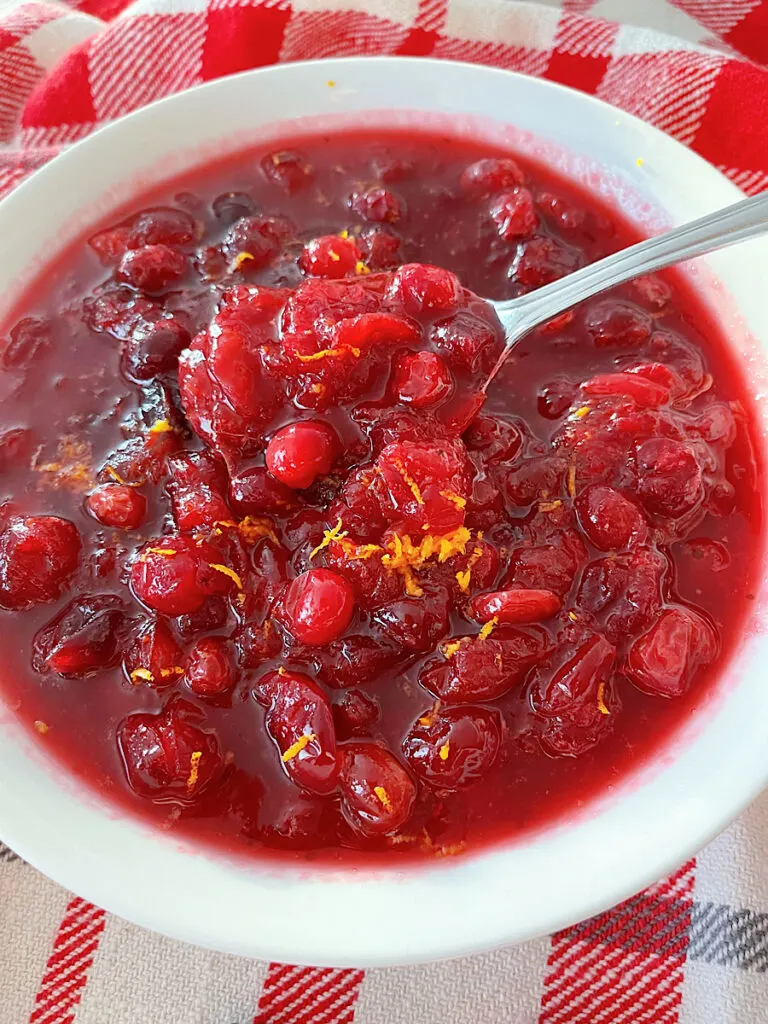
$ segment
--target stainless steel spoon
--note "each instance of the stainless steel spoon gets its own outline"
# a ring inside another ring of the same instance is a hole
[[[510,300],[491,302],[505,331],[507,345],[483,386],[484,392],[501,368],[516,344],[532,330],[583,301],[634,278],[668,266],[759,235],[768,230],[768,195],[767,191],[617,252],[521,297]]]

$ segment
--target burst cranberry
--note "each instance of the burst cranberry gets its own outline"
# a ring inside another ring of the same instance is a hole
[[[474,198],[481,198],[503,190],[521,185],[525,179],[523,173],[517,162],[509,158],[486,158],[473,163],[464,170],[460,179],[461,188],[468,195]]]
[[[66,589],[77,566],[81,547],[81,538],[76,528],[70,521],[54,516],[34,516],[21,519],[12,519],[0,537],[0,606],[10,609],[20,609],[54,600]]]
[[[356,271],[357,266],[361,259],[361,253],[353,239],[341,237],[337,235],[326,235],[315,239],[306,244],[298,260],[299,266],[304,273],[312,276],[330,278],[341,278]]]
[[[403,307],[406,313],[413,316],[430,315],[436,317],[454,313],[461,303],[461,287],[455,275],[441,268],[424,264],[406,264],[397,269],[392,279],[389,290],[390,299]]]
[[[215,696],[229,691],[234,685],[234,671],[228,642],[225,638],[218,636],[199,639],[190,650],[185,671],[185,677],[188,685],[192,691],[202,696]]]
[[[508,504],[515,508],[529,505],[538,500],[548,501],[559,498],[566,480],[569,464],[564,457],[557,455],[545,455],[519,461],[508,473],[504,482]]]
[[[0,343],[0,360],[5,368],[19,368],[30,365],[34,361],[45,355],[52,345],[52,332],[49,324],[37,318],[27,317],[17,322],[11,330],[9,339]]]
[[[269,217],[247,216],[235,222],[230,228],[223,239],[222,246],[225,253],[234,261],[231,269],[240,270],[257,270],[266,266],[277,256],[280,251],[284,235],[288,230],[281,220]]]
[[[187,212],[171,208],[157,208],[141,212],[129,226],[127,239],[128,247],[134,249],[147,245],[161,244],[171,246],[185,245],[195,241],[197,233],[195,221]]]
[[[177,681],[184,671],[184,656],[169,627],[162,619],[157,618],[148,621],[143,625],[126,652],[123,663],[126,674],[131,682],[135,685],[146,683],[156,687],[170,685]]]
[[[643,542],[647,533],[647,526],[644,516],[636,504],[614,488],[594,484],[581,492],[576,503],[581,527],[592,544],[601,551],[618,550],[628,547],[634,541]]]
[[[329,793],[335,788],[339,771],[334,724],[331,709],[325,696],[314,681],[300,672],[271,672],[256,682],[255,693],[260,703],[266,707],[265,725],[278,749],[282,767],[290,779],[301,788],[321,795]]]
[[[523,440],[523,431],[518,423],[501,416],[490,416],[482,415],[477,417],[465,433],[464,440],[468,450],[481,452],[485,465],[512,462],[520,450]]]
[[[119,597],[112,595],[82,596],[72,601],[52,620],[37,633],[33,641],[33,666],[38,673],[50,670],[66,678],[81,678],[115,664],[119,657],[126,623],[124,605]]]
[[[469,491],[468,464],[461,442],[433,445],[405,441],[389,445],[382,451],[376,463],[376,468],[385,489],[380,499],[382,513],[392,523],[402,522],[413,530],[428,530],[434,533],[444,533],[461,525],[464,519],[464,510]]]
[[[650,336],[653,324],[652,318],[646,311],[631,303],[612,299],[603,299],[595,303],[588,312],[585,321],[588,332],[595,344],[600,347],[635,348],[643,344]]]
[[[552,282],[571,273],[579,267],[581,261],[578,251],[551,237],[536,236],[521,244],[515,264],[513,276],[519,283],[530,288],[536,288]]]
[[[647,632],[635,640],[629,651],[627,661],[627,673],[634,683],[641,689],[654,695],[670,698],[679,696],[686,690],[697,668],[711,662],[717,654],[718,642],[712,626],[700,615],[691,609],[680,606],[666,608]]]
[[[299,191],[307,185],[312,176],[312,166],[302,154],[291,150],[274,151],[263,159],[260,164],[267,179],[280,187],[290,194]]]
[[[283,427],[273,435],[266,449],[266,465],[271,475],[286,486],[295,489],[304,489],[310,487],[317,477],[325,475],[329,472],[340,446],[338,435],[330,425],[318,420],[303,420]]]
[[[704,494],[701,469],[689,444],[669,438],[652,438],[637,446],[637,471],[638,475],[637,494],[643,505],[650,514],[663,517],[678,518],[690,512],[700,504]]]
[[[327,569],[311,569],[292,581],[287,590],[284,600],[284,608],[287,625],[294,637],[303,644],[324,645],[336,639],[343,634],[350,624],[355,610],[354,592],[348,581],[342,575]]]
[[[341,750],[342,766],[340,780],[343,813],[347,821],[354,830],[367,837],[379,837],[394,833],[408,820],[416,799],[416,787],[408,772],[387,749],[374,743],[355,742],[347,744]]]
[[[277,657],[281,653],[282,645],[278,634],[270,619],[266,619],[260,626],[255,623],[248,623],[235,633],[234,639],[238,653],[239,661],[243,668],[250,669],[258,668],[265,662]]]
[[[196,612],[210,595],[230,592],[235,584],[231,574],[222,571],[218,552],[208,545],[199,545],[191,538],[170,535],[156,538],[140,549],[131,567],[131,585],[137,598],[150,608],[167,615],[176,616]]]
[[[663,554],[646,548],[636,548],[629,553],[606,557],[590,563],[584,571],[578,591],[577,602],[580,607],[595,616],[609,640],[614,643],[619,643],[630,635],[647,628],[661,608],[668,563]]]
[[[545,632],[501,627],[496,636],[451,638],[441,645],[445,657],[426,663],[419,676],[419,683],[442,701],[449,704],[495,700],[523,680],[531,668],[543,658],[551,645]]]
[[[265,467],[257,466],[246,470],[232,477],[229,492],[229,500],[234,510],[240,515],[261,515],[284,514],[295,509],[297,498],[292,489],[270,475]]]
[[[137,794],[161,801],[171,800],[184,802],[196,798],[222,775],[224,761],[220,746],[215,734],[187,721],[180,704],[168,706],[158,714],[133,714],[124,720],[118,732],[118,744],[129,783]]]
[[[512,585],[529,589],[545,589],[553,592],[562,598],[570,589],[579,565],[587,555],[586,547],[576,533],[564,531],[553,535],[547,543],[515,549],[510,556],[510,567],[502,582],[506,585]]]
[[[380,673],[390,668],[397,659],[398,649],[393,645],[365,635],[350,635],[328,644],[323,653],[323,681],[335,688],[353,687],[373,681]]]
[[[350,209],[365,221],[377,223],[394,223],[401,219],[403,210],[401,201],[394,192],[381,186],[374,186],[362,191],[353,192],[350,196],[348,201]]]
[[[561,603],[557,595],[547,590],[538,590],[516,589],[478,595],[471,600],[469,607],[472,617],[484,623],[494,619],[500,623],[522,623],[541,622],[557,614],[560,609]]]
[[[502,349],[503,345],[501,330],[473,313],[461,310],[454,316],[436,321],[432,326],[429,335],[431,341],[442,354],[451,367],[473,373],[484,369],[489,370]]]
[[[333,709],[334,719],[337,735],[342,739],[349,739],[355,736],[363,736],[368,735],[380,716],[381,710],[379,703],[358,690],[351,689],[345,692],[341,700]]]
[[[90,513],[102,524],[109,527],[130,530],[137,529],[145,517],[147,505],[146,499],[135,487],[117,484],[102,484],[89,494],[86,502]]]
[[[424,652],[432,650],[440,639],[447,634],[449,627],[450,601],[448,591],[443,588],[437,588],[419,597],[406,597],[378,608],[372,620],[389,639],[409,651]]]
[[[404,353],[395,361],[392,385],[392,389],[398,401],[416,408],[423,408],[435,404],[447,396],[452,389],[452,381],[450,371],[439,355],[426,351],[415,353]]]
[[[357,237],[357,241],[363,260],[368,268],[374,272],[391,269],[402,263],[402,240],[394,231],[379,225],[364,228]]]
[[[138,249],[130,250],[122,257],[116,273],[117,278],[145,292],[159,292],[180,281],[186,274],[188,267],[186,257],[177,250],[162,244],[142,246]]]
[[[179,354],[191,343],[191,336],[185,327],[175,319],[164,318],[151,323],[141,324],[128,340],[123,354],[122,365],[124,372],[131,378],[138,381],[148,380],[160,374],[169,372],[176,368]]]
[[[670,397],[669,389],[638,374],[624,373],[610,373],[598,375],[584,382],[581,386],[583,391],[590,396],[625,396],[631,399],[637,406],[653,408],[666,404]]]
[[[498,712],[481,707],[463,706],[436,711],[432,709],[424,712],[408,732],[403,743],[403,750],[412,770],[422,780],[441,789],[453,789],[477,782],[487,773],[497,758],[501,742],[502,722]]]
[[[491,208],[491,216],[497,226],[498,232],[501,238],[510,241],[530,235],[536,229],[538,222],[532,195],[528,189],[519,188],[512,191],[502,193],[494,202]]]

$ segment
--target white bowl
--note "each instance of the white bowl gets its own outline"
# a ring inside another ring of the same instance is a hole
[[[764,629],[768,587],[764,584],[739,650],[725,670],[715,693],[654,761],[573,818],[547,831],[475,855],[412,867],[361,871],[286,867],[239,861],[187,848],[172,836],[116,812],[54,767],[8,709],[0,709],[0,834],[18,853],[53,879],[122,917],[168,935],[223,951],[291,962],[338,966],[406,963],[478,951],[540,935],[604,909],[677,867],[749,803],[768,781],[768,639]],[[548,82],[467,64],[386,58],[325,61],[275,67],[217,81],[150,106],[103,129],[55,159],[0,204],[0,320],[9,311],[25,281],[85,228],[100,222],[133,194],[204,161],[264,140],[336,124],[431,125],[507,143],[519,151],[543,158],[602,194],[648,230],[684,221],[738,199],[739,191],[705,162],[660,132],[600,102]],[[754,383],[765,433],[768,326],[763,280],[768,244],[754,241],[719,254],[695,274],[698,288],[717,313]]]

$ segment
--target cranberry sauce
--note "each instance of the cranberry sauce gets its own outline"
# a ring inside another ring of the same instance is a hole
[[[477,145],[426,134],[304,138],[295,148],[238,156],[146,199],[65,255],[34,285],[2,342],[0,610],[4,698],[63,765],[114,801],[188,837],[236,850],[329,858],[455,854],[556,820],[603,793],[645,760],[705,699],[742,626],[762,554],[759,471],[745,386],[711,325],[676,275],[641,279],[555,320],[520,344],[482,404],[481,384],[503,346],[498,321],[478,295],[500,298],[522,294],[635,240],[615,214],[548,171]]]

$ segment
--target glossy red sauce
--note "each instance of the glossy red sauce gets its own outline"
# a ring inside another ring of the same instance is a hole
[[[512,297],[634,241],[633,231],[602,204],[548,170],[468,142],[416,134],[304,138],[288,154],[250,153],[201,171],[135,203],[103,231],[63,255],[29,291],[2,345],[0,634],[3,697],[62,765],[123,807],[201,843],[262,855],[291,851],[323,859],[455,854],[553,822],[602,794],[641,764],[702,704],[739,636],[762,558],[759,472],[749,395],[716,329],[677,275],[642,280],[589,303],[533,334],[517,348],[480,411],[479,388],[502,343],[493,313],[473,296]]]

